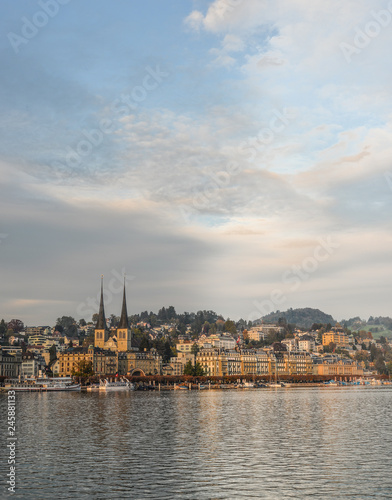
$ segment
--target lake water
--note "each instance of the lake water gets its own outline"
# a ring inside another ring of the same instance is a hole
[[[197,391],[145,392],[103,394],[95,393],[17,393],[17,492],[12,498],[35,499],[234,499],[238,498],[289,499],[313,498],[338,499],[392,498],[392,387],[358,387],[354,388],[305,388],[216,391]],[[2,422],[6,421],[6,394],[0,396]],[[2,425],[2,443],[6,442],[6,425]],[[3,480],[0,498],[6,498]]]

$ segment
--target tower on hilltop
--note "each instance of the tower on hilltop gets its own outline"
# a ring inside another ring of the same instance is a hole
[[[101,291],[100,306],[99,310],[98,319],[95,329],[95,341],[94,343],[95,347],[103,348],[109,337],[108,329],[107,328],[105,314],[104,310],[103,291],[103,275],[101,278]]]
[[[118,351],[127,351],[131,350],[132,343],[131,340],[132,335],[129,326],[127,310],[126,301],[125,280],[124,276],[124,282],[123,299],[121,315],[119,324],[117,330],[117,343]]]

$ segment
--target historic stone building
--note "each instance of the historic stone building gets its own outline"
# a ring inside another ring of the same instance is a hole
[[[13,354],[6,352],[0,347],[0,376],[5,377],[12,378],[17,377],[21,375],[22,357],[21,353],[17,352]]]

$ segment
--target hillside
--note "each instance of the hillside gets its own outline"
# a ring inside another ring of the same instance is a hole
[[[293,309],[291,308],[286,311],[277,311],[269,314],[261,318],[264,322],[271,323],[277,323],[280,318],[284,318],[288,323],[296,324],[298,327],[309,328],[315,323],[321,323],[326,324],[331,323],[332,327],[337,321],[330,315],[326,314],[318,309],[308,308],[303,308]]]
[[[381,317],[383,316],[376,317],[370,316],[368,320],[362,319],[358,317],[351,318],[347,320],[342,320],[342,324],[348,328],[352,331],[359,331],[361,330],[370,331],[375,339],[379,339],[381,336],[388,337],[392,337],[392,318],[388,317]]]

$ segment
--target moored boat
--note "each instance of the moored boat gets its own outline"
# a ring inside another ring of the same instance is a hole
[[[174,388],[176,390],[189,390],[189,387],[187,385],[181,384],[179,385],[175,385]]]
[[[88,392],[99,391],[100,385],[98,384],[93,384],[88,386],[87,385],[86,389]]]
[[[72,377],[45,377],[27,377],[23,379],[7,379],[4,386],[5,390],[11,390],[19,392],[48,392],[71,391],[81,391],[81,385],[73,381]]]
[[[115,391],[133,391],[135,388],[133,384],[127,380],[123,378],[122,379],[114,382],[111,382],[107,379],[101,380],[100,383],[99,387],[99,391],[104,391],[108,392]]]

